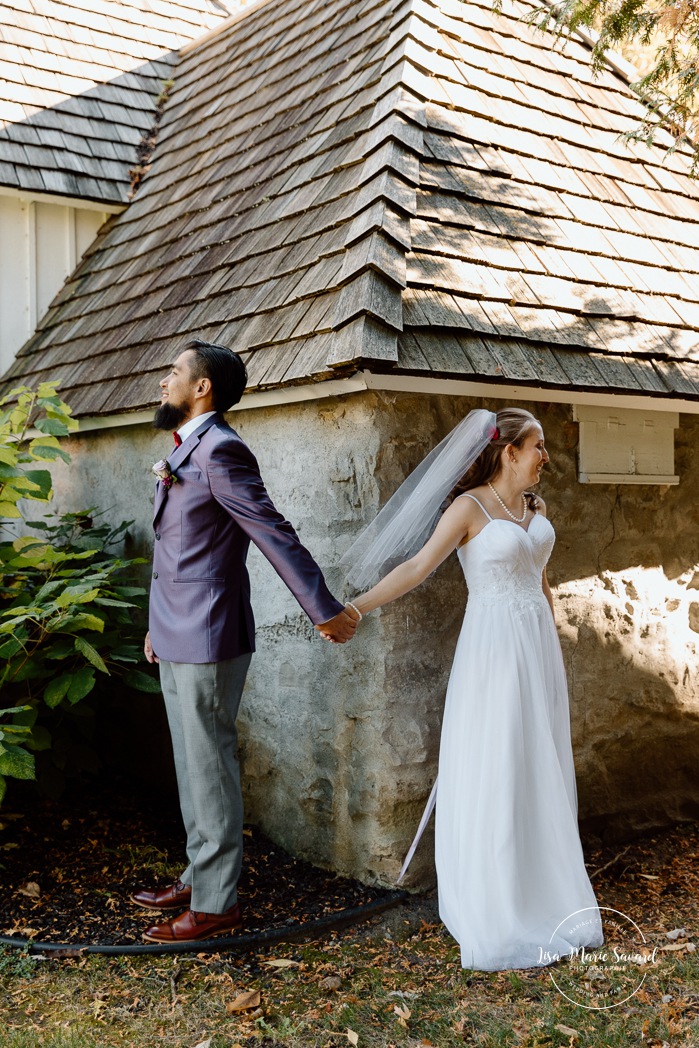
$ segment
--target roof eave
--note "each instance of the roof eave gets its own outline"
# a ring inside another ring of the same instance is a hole
[[[589,405],[648,411],[676,411],[699,415],[699,394],[696,398],[624,391],[604,392],[599,390],[497,380],[491,378],[438,375],[385,369],[372,365],[340,377],[257,389],[245,394],[241,402],[232,409],[232,413],[348,396],[371,391],[460,397],[573,405]],[[84,433],[137,425],[147,425],[152,422],[153,407],[127,412],[80,418],[80,432]]]

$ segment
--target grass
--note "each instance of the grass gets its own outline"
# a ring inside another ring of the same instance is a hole
[[[252,956],[216,955],[108,958],[93,956],[72,960],[42,960],[15,950],[0,952],[0,1047],[5,1048],[158,1048],[162,1046],[221,1048],[273,1048],[330,1048],[355,1044],[362,1048],[408,1048],[476,1045],[485,1048],[559,1048],[674,1048],[699,1046],[699,952],[660,953],[639,992],[625,1006],[595,1012],[571,1004],[556,991],[547,970],[489,973],[462,971],[456,946],[434,916],[434,909],[420,901],[402,907],[368,927],[359,927],[322,943],[280,946]],[[667,943],[662,930],[645,929],[651,942]],[[240,996],[256,992],[260,994],[241,1012]]]

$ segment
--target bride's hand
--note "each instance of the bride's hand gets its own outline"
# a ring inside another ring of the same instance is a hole
[[[360,616],[348,608],[346,608],[331,619],[314,627],[321,635],[325,639],[334,643],[344,643],[353,638]]]

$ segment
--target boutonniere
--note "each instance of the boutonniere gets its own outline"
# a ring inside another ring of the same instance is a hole
[[[169,489],[178,479],[176,475],[172,473],[168,460],[164,459],[154,464],[152,471],[166,489]]]

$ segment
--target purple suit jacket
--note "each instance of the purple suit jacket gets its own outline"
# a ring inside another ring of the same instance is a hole
[[[260,548],[315,625],[330,619],[344,607],[330,594],[320,569],[291,526],[274,507],[263,484],[256,459],[247,446],[219,414],[209,418],[169,456],[168,462],[178,480],[168,489],[157,481],[154,510],[155,541],[150,599],[149,626],[154,653],[164,660],[182,663],[218,662],[254,651],[254,622],[250,600],[250,583],[245,563],[250,539]]]

